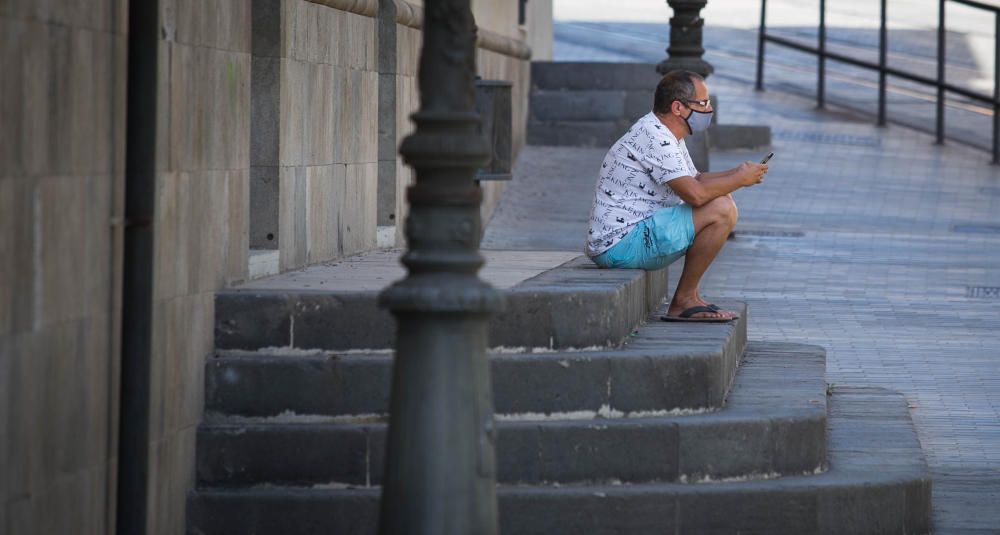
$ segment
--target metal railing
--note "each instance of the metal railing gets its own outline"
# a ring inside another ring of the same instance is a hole
[[[992,106],[993,112],[992,162],[1000,165],[1000,7],[973,0],[938,0],[937,52],[936,57],[936,79],[890,67],[887,63],[887,0],[880,0],[880,18],[878,64],[826,50],[826,0],[819,0],[819,25],[817,47],[812,47],[786,38],[766,33],[766,14],[767,0],[761,0],[761,15],[758,41],[756,89],[763,90],[763,70],[766,42],[772,43],[815,55],[818,59],[817,78],[817,103],[820,108],[825,106],[826,58],[862,68],[877,71],[879,75],[877,124],[883,127],[886,123],[886,101],[887,79],[889,75],[936,88],[936,144],[943,144],[945,135],[944,114],[945,92],[951,92]],[[987,95],[948,83],[945,78],[945,7],[948,1],[988,11],[993,13],[995,26],[994,41],[994,90],[992,96]]]

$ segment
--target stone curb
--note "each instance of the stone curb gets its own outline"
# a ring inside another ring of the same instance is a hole
[[[579,257],[504,291],[508,307],[491,321],[490,342],[493,347],[531,347],[557,349],[616,346],[659,304],[666,293],[667,271],[617,270],[600,269],[584,257]],[[395,322],[390,313],[378,307],[377,292],[279,291],[253,291],[236,288],[217,293],[215,339],[217,349],[255,350],[265,348],[317,349],[324,350],[382,349],[393,347],[395,336]]]
[[[718,408],[722,405],[746,345],[747,310],[744,304],[722,304],[741,313],[741,318],[732,324],[691,326],[661,322],[654,316],[617,350],[511,354],[491,355],[495,411],[501,414],[544,414],[603,410],[623,412]],[[354,354],[283,355],[264,352],[229,352],[212,359],[206,364],[206,413],[247,417],[275,417],[281,415],[316,416],[378,415],[388,413],[392,358],[390,353]]]

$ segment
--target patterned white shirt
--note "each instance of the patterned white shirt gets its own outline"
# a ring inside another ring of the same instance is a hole
[[[660,209],[683,204],[683,200],[667,185],[673,179],[698,174],[683,140],[677,140],[665,125],[651,112],[638,120],[611,148],[603,160],[590,216],[590,225],[585,253],[592,258],[611,248],[623,238],[641,221]]]

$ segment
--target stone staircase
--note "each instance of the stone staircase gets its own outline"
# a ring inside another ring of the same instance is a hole
[[[577,258],[506,288],[509,309],[491,325],[491,362],[498,433],[497,473],[502,534],[781,533],[927,533],[930,529],[930,480],[903,397],[882,389],[827,387],[824,349],[801,344],[747,343],[747,307],[729,302],[742,318],[729,324],[677,324],[658,321],[667,271],[601,270]],[[223,292],[217,296],[217,352],[206,365],[206,414],[197,438],[197,486],[188,499],[188,532],[194,534],[376,534],[390,382],[393,322],[373,304],[377,291],[322,290],[301,280],[322,281],[324,266],[292,285],[287,275]]]

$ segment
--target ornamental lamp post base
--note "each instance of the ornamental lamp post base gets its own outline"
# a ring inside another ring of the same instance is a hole
[[[666,0],[674,14],[670,20],[670,29],[669,46],[666,50],[667,58],[657,65],[656,71],[662,75],[674,70],[686,70],[694,72],[704,77],[708,76],[714,72],[714,68],[707,62],[702,59],[705,50],[702,46],[702,29],[705,21],[700,16],[700,11],[707,5],[707,0]]]

